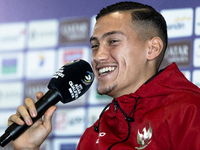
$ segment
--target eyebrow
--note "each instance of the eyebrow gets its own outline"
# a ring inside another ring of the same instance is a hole
[[[108,32],[104,34],[103,34],[102,38],[106,38],[108,36],[115,34],[123,35],[125,34],[120,31],[110,31],[112,32]],[[98,38],[94,36],[93,35],[90,39],[90,42],[94,40],[98,40]]]

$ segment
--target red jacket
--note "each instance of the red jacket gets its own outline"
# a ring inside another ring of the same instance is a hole
[[[87,129],[80,140],[77,150],[105,150],[109,149],[114,150],[132,150],[136,149],[155,150],[200,150],[200,89],[196,86],[187,80],[174,63],[173,63],[163,71],[146,83],[141,86],[136,92],[128,95],[125,95],[113,100],[108,110],[106,110],[93,126]],[[94,126],[99,129],[99,133],[94,130]]]

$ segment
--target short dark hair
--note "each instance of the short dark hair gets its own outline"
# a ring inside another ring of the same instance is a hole
[[[139,34],[144,37],[141,37],[143,38],[151,38],[149,37],[145,37],[145,36],[149,35],[151,36],[155,35],[160,37],[163,42],[163,52],[160,64],[162,62],[168,43],[167,27],[166,22],[163,16],[152,7],[148,5],[143,4],[136,2],[124,1],[126,2],[120,2],[106,7],[100,10],[101,11],[97,14],[96,19],[97,20],[102,17],[108,14],[118,11],[131,11],[132,19],[133,22],[137,24],[138,23],[140,30],[138,31],[145,31],[145,34]],[[149,32],[147,35],[146,32]],[[153,31],[150,29],[154,29]],[[149,29],[151,30],[146,30]]]

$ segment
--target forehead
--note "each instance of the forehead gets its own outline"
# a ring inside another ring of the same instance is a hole
[[[132,21],[131,14],[127,12],[113,12],[115,13],[111,13],[102,17],[98,19],[95,25],[93,35],[99,34],[103,34],[104,32],[108,32],[121,30],[130,29],[131,25],[132,25]]]

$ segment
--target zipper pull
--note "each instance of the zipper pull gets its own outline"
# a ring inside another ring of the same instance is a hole
[[[114,101],[114,113],[117,113],[117,101]]]

